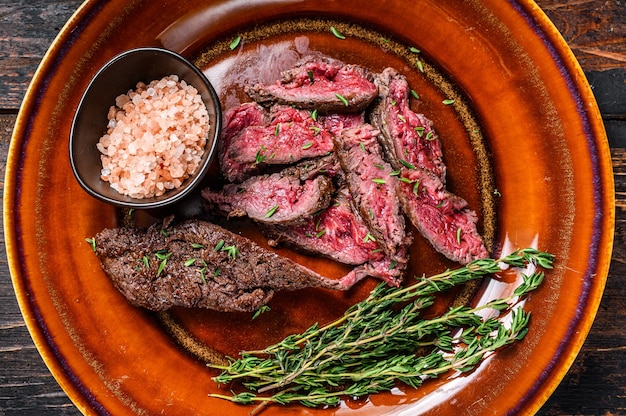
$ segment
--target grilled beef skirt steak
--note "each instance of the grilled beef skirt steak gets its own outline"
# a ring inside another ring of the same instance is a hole
[[[441,143],[433,128],[433,123],[422,114],[416,113],[410,109],[409,102],[410,89],[407,79],[392,68],[387,68],[375,78],[379,89],[379,98],[370,113],[370,122],[382,133],[379,138],[388,160],[396,170],[403,166],[412,165],[431,171],[445,183],[446,169],[443,159]]]
[[[174,306],[207,308],[222,311],[254,311],[269,301],[276,291],[317,287],[338,290],[345,289],[339,281],[326,278],[288,259],[260,247],[250,240],[206,221],[190,220],[182,223],[164,228],[160,223],[146,229],[128,228],[105,229],[96,235],[96,252],[105,271],[117,288],[132,304],[156,311],[166,310]]]
[[[342,187],[338,190],[329,207],[318,214],[309,218],[305,223],[291,226],[273,226],[263,225],[259,228],[268,239],[268,243],[272,246],[286,245],[296,250],[311,254],[320,255],[342,263],[357,266],[345,276],[341,280],[346,287],[350,287],[363,278],[369,276],[381,279],[392,285],[398,285],[400,281],[399,269],[392,267],[392,263],[370,233],[364,221],[354,210],[351,203],[351,197],[346,187]]]
[[[283,72],[280,80],[274,84],[268,85],[258,84],[247,88],[246,91],[253,100],[264,105],[282,104],[291,105],[302,109],[317,110],[321,113],[355,113],[363,111],[375,98],[378,94],[377,86],[373,83],[373,75],[365,68],[355,65],[348,65],[340,61],[327,57],[310,55],[305,57],[291,69]]]
[[[256,176],[249,179],[240,184],[226,184],[220,192],[214,192],[207,188],[202,190],[201,194],[205,203],[206,210],[223,214],[229,217],[237,217],[246,216],[257,222],[271,224],[287,224],[300,223],[307,220],[314,214],[328,207],[334,189],[331,179],[322,175],[302,181],[298,177],[281,173],[276,174]]]
[[[299,110],[292,107],[283,106],[272,109],[270,122],[266,125],[252,125],[245,128],[241,133],[232,139],[228,151],[228,157],[240,163],[288,164],[307,158],[317,157],[331,152],[333,148],[332,138],[329,132],[319,123],[311,117],[311,112],[306,110]]]
[[[465,265],[475,259],[489,257],[482,238],[476,228],[477,218],[476,213],[468,208],[467,203],[464,199],[447,191],[439,178],[433,173],[424,169],[402,169],[401,176],[396,185],[396,191],[404,211],[413,224],[435,249],[450,259]]]
[[[233,141],[237,137],[249,126],[262,126],[266,125],[270,122],[269,115],[264,108],[255,103],[245,103],[227,111],[224,116],[224,127],[221,133],[218,143],[218,158],[222,175],[229,181],[241,181],[255,173],[259,172],[260,165],[256,163],[244,162],[237,161],[229,157],[230,148]]]
[[[405,223],[395,191],[395,179],[391,166],[383,158],[381,147],[377,141],[378,130],[368,124],[364,124],[359,127],[344,130],[341,136],[335,140],[335,148],[337,156],[344,171],[346,180],[354,205],[367,225],[373,238],[379,243],[395,266],[394,268],[400,275],[405,268],[408,260],[408,247],[412,241],[405,231]]]
[[[341,188],[332,200],[329,207],[318,214],[310,216],[304,223],[291,226],[264,226],[260,229],[268,239],[268,243],[272,246],[278,246],[283,244],[301,251],[322,255],[344,264],[357,265],[376,259],[384,258],[377,243],[369,234],[369,230],[361,218],[352,209],[350,205],[350,197],[346,188]]]

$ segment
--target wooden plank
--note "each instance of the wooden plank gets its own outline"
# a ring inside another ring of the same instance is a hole
[[[62,27],[82,2],[81,0],[0,0],[0,44],[4,45],[0,49],[0,109],[18,109],[20,105],[29,82],[46,51]]]
[[[588,71],[596,71],[622,67],[626,64],[626,6],[623,0],[536,0],[537,3],[552,21],[565,39],[584,69]]]

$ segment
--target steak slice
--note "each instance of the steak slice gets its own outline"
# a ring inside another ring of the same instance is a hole
[[[277,104],[293,105],[299,108],[312,110],[316,109],[322,113],[347,112],[353,113],[363,111],[374,100],[378,93],[377,87],[373,81],[373,76],[366,68],[355,65],[348,65],[340,61],[326,57],[309,55],[297,63],[294,68],[283,72],[280,79],[274,84],[269,85],[257,84],[246,89],[247,94],[255,101],[266,106]]]
[[[271,120],[268,125],[247,126],[238,136],[234,137],[229,147],[228,157],[239,163],[288,164],[304,159],[321,156],[333,151],[333,142],[330,133],[319,123],[312,118],[310,111],[296,109],[292,107],[281,106],[272,109]]]
[[[433,123],[422,114],[416,113],[410,109],[409,102],[410,89],[406,77],[400,74],[394,68],[386,68],[376,79],[380,95],[376,104],[372,109],[370,115],[370,121],[382,133],[379,138],[388,160],[395,169],[399,169],[404,165],[411,165],[432,171],[436,175],[445,183],[446,169],[443,159],[441,143],[433,128]]]
[[[408,257],[408,247],[411,241],[405,230],[405,221],[394,189],[396,180],[393,176],[393,172],[391,166],[383,160],[381,148],[377,141],[378,130],[368,124],[364,124],[359,127],[344,130],[342,135],[335,139],[335,147],[338,158],[345,173],[345,177],[355,207],[367,225],[371,234],[377,241],[398,270],[403,271],[407,265]]]
[[[389,267],[391,263],[383,252],[360,216],[354,212],[350,202],[351,198],[346,187],[339,190],[328,208],[320,213],[308,219],[305,223],[292,226],[260,226],[262,232],[268,239],[268,243],[274,247],[284,244],[296,250],[311,254],[321,255],[344,264],[360,266],[354,269],[341,280],[346,287],[350,287],[366,276],[376,277],[396,287],[400,283],[401,273],[398,268]]]
[[[233,108],[226,112],[224,116],[224,126],[218,144],[218,158],[220,165],[220,170],[223,176],[230,181],[240,181],[249,176],[259,171],[259,165],[255,163],[236,161],[229,157],[230,149],[233,141],[249,126],[262,126],[267,125],[270,121],[269,116],[264,108],[255,103],[245,103],[237,107]]]
[[[345,264],[358,265],[373,259],[379,259],[384,257],[374,239],[369,234],[369,230],[361,218],[353,212],[349,202],[350,198],[346,188],[341,188],[333,199],[329,207],[318,214],[310,217],[301,224],[290,226],[265,226],[260,229],[268,239],[269,245],[274,246],[285,244],[296,249],[309,253],[319,254]]]
[[[464,199],[447,191],[441,180],[433,173],[423,169],[402,169],[401,177],[397,182],[396,191],[404,211],[413,224],[435,249],[450,259],[466,265],[472,260],[489,257],[482,238],[476,229],[477,217],[476,213],[468,208],[467,203]]]
[[[339,281],[326,278],[288,259],[260,247],[250,240],[206,221],[191,220],[163,229],[160,223],[146,229],[128,228],[105,229],[96,235],[97,246],[96,251],[104,270],[119,291],[134,305],[161,312],[174,306],[207,308],[222,311],[254,311],[269,301],[277,290],[296,290],[311,287],[316,287],[340,290],[345,289]]]
[[[323,175],[304,180],[287,172],[280,172],[276,174],[256,176],[251,178],[240,184],[226,184],[220,192],[214,192],[207,188],[200,191],[207,210],[224,214],[229,217],[237,217],[246,216],[257,222],[271,224],[289,224],[303,222],[314,214],[328,207],[334,189],[331,179]]]

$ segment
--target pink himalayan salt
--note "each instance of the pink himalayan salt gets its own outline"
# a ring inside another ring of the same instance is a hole
[[[102,168],[101,179],[109,182],[111,187],[122,194],[137,198],[148,198],[162,195],[167,191],[181,186],[184,181],[196,172],[200,164],[208,138],[209,126],[208,111],[197,90],[174,74],[159,80],[155,80],[146,85],[140,82],[135,89],[117,97],[115,104],[109,109],[107,132],[100,139],[97,147],[101,153]]]

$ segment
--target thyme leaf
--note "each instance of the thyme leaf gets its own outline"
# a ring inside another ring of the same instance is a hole
[[[346,37],[333,26],[331,26],[330,29],[331,32],[336,38],[344,40],[345,38]]]
[[[338,93],[335,93],[335,95],[346,107],[349,106],[349,103],[347,99],[342,95]]]
[[[242,39],[242,37],[240,36],[236,36],[229,44],[229,48],[232,50],[236,49],[240,44]]]

